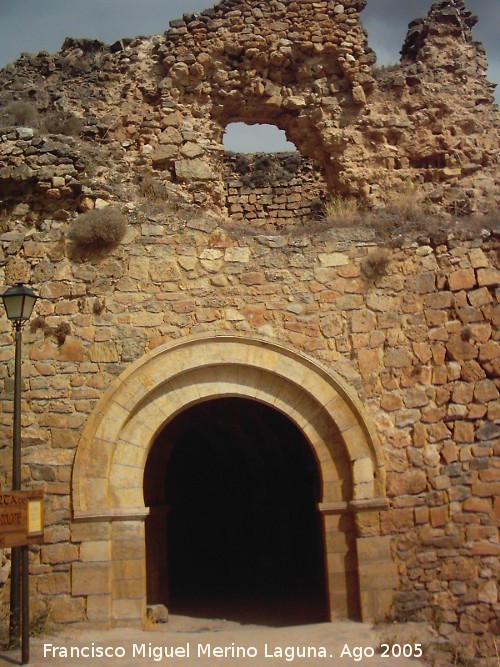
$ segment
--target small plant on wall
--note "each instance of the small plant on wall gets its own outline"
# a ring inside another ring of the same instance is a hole
[[[388,266],[391,260],[391,254],[389,250],[385,248],[378,248],[368,255],[363,261],[361,265],[361,270],[365,277],[371,280],[376,280],[387,273]]]
[[[110,248],[118,244],[122,239],[125,234],[127,227],[127,219],[118,208],[106,207],[101,209],[94,209],[80,215],[70,224],[67,235],[74,247],[81,250],[94,251],[104,248]]]

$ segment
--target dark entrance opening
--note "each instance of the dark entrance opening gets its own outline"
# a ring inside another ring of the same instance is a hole
[[[273,625],[289,625],[327,620],[323,534],[316,505],[320,498],[320,482],[318,468],[312,449],[297,427],[287,418],[276,410],[252,400],[239,398],[222,398],[204,402],[186,410],[171,421],[156,439],[149,456],[145,472],[145,501],[151,512],[146,524],[148,603],[165,603],[172,613]]]

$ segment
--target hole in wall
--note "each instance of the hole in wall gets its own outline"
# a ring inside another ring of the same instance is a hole
[[[223,143],[226,150],[224,157],[224,175],[228,215],[234,223],[248,223],[253,226],[268,226],[279,230],[297,223],[302,224],[317,220],[321,213],[327,186],[321,169],[312,159],[302,156],[295,145],[287,139],[285,131],[271,124],[247,124],[243,122],[235,122],[228,125],[224,134]]]
[[[268,153],[287,152],[297,151],[296,146],[288,140],[284,131],[271,124],[260,124],[250,125],[243,122],[237,122],[229,124],[226,128],[223,139],[223,143],[226,151],[241,153],[255,153],[264,152]]]

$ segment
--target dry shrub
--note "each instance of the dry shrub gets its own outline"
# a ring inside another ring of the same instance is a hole
[[[375,280],[381,277],[387,273],[387,268],[391,259],[391,252],[386,248],[377,248],[364,259],[361,265],[361,270],[365,277],[371,280]]]
[[[67,336],[71,333],[71,329],[69,323],[64,322],[57,325],[51,332],[54,336],[61,347],[64,343]]]
[[[96,299],[93,303],[92,309],[94,314],[97,315],[101,315],[104,310],[105,306],[104,302],[98,299]]]
[[[360,220],[360,211],[358,201],[354,198],[350,197],[334,196],[325,203],[325,221],[335,227],[346,227],[351,226]]]
[[[0,113],[0,116],[2,120],[2,125],[10,125],[19,126],[36,127],[38,120],[38,112],[34,105],[26,101],[17,100],[8,103]]]
[[[50,328],[47,324],[44,318],[40,316],[36,316],[30,323],[30,331],[33,333],[39,330],[42,330],[45,334]]]
[[[67,111],[57,110],[46,115],[40,123],[40,129],[44,132],[51,134],[59,134],[67,136],[77,136],[81,133],[84,124],[82,119],[71,112]]]
[[[68,237],[75,247],[87,249],[98,249],[113,246],[119,243],[125,234],[127,227],[127,219],[118,208],[106,207],[101,209],[94,209],[80,215],[70,224],[68,231]]]

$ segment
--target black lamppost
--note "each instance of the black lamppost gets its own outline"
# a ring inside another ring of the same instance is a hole
[[[22,338],[21,329],[23,324],[30,319],[38,295],[29,287],[22,282],[18,282],[15,286],[9,288],[2,294],[2,298],[8,318],[15,326],[15,357],[14,390],[13,441],[12,491],[21,491],[21,354]],[[29,601],[28,588],[29,556],[28,547],[13,547],[11,557],[10,627],[10,644],[17,647],[20,641],[21,619],[21,553],[22,551],[23,609],[23,639],[23,665],[27,659],[28,643],[25,633],[29,632],[29,623],[24,612],[28,609]]]

